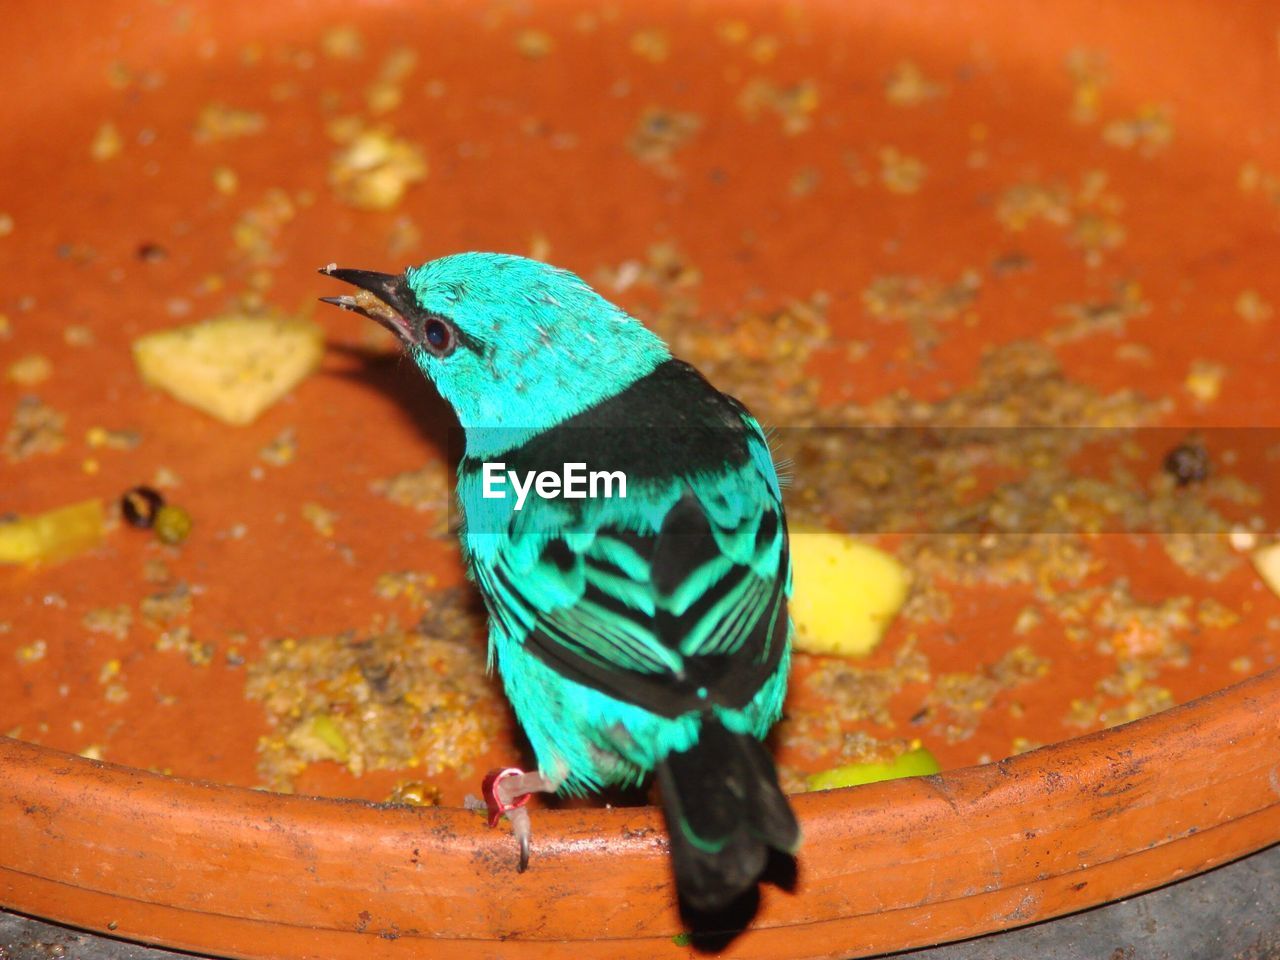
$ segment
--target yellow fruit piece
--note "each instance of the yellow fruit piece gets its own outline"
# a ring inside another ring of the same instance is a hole
[[[329,170],[329,182],[339,197],[354,207],[365,210],[388,210],[398,205],[409,186],[427,177],[428,167],[426,157],[420,147],[383,129],[359,130],[334,158]]]
[[[905,568],[888,553],[841,533],[796,531],[791,536],[794,588],[790,608],[796,629],[795,647],[804,652],[853,656],[868,654],[876,645],[907,596],[910,578]]]
[[[1260,576],[1265,583],[1276,595],[1280,597],[1280,541],[1257,549],[1251,555],[1252,561]]]
[[[48,563],[66,559],[97,545],[103,539],[104,515],[101,501],[90,500],[26,517],[0,522],[0,563]]]
[[[133,342],[134,357],[143,379],[178,399],[231,425],[247,424],[289,392],[318,366],[323,352],[323,331],[318,325],[301,319],[252,317],[232,314],[189,326],[148,334]]]
[[[846,765],[810,775],[807,779],[808,788],[815,791],[862,785],[892,779],[935,774],[941,771],[936,759],[928,749],[921,747],[903,753],[891,763],[863,763]]]

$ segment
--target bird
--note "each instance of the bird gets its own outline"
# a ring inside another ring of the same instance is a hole
[[[505,767],[486,776],[483,790],[491,827],[506,815],[520,844],[518,870],[527,867],[532,833],[526,802],[536,792],[582,795],[657,779],[679,901],[696,912],[724,911],[756,890],[772,849],[794,858],[802,835],[763,739],[782,713],[791,656],[791,565],[781,485],[765,431],[748,410],[671,352],[664,340],[567,269],[509,254],[469,252],[439,257],[397,274],[326,266],[321,272],[357,288],[355,294],[320,299],[370,318],[390,330],[454,412],[466,437],[457,477],[461,551],[489,615],[489,657],[536,759],[536,770]],[[526,483],[574,464],[624,479],[597,496],[556,496],[557,484],[541,482],[521,504],[494,476]]]

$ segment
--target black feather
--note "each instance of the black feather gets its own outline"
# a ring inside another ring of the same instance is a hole
[[[781,789],[772,760],[763,745],[751,735],[730,732],[712,715],[704,716],[699,741],[687,751],[670,754],[657,768],[678,891],[685,904],[698,911],[709,913],[722,910],[753,889],[766,864],[770,848],[791,855],[800,843],[799,825]]]
[[[583,460],[583,451],[591,451],[588,470],[623,470],[630,485],[667,477],[673,463],[690,473],[714,471],[748,462],[743,406],[715,389],[695,368],[674,358],[663,363],[619,393],[567,419],[504,454],[507,469],[519,472],[560,472],[566,462]],[[466,454],[459,465],[459,473],[482,473],[484,459]]]

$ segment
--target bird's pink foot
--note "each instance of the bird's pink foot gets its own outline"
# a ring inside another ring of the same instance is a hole
[[[531,836],[531,821],[526,805],[533,792],[554,792],[555,786],[539,772],[526,772],[514,767],[496,769],[488,773],[482,783],[483,801],[469,795],[465,801],[467,809],[487,812],[489,827],[496,827],[500,819],[505,815],[511,823],[520,851],[518,865],[518,872],[524,872],[528,865]]]

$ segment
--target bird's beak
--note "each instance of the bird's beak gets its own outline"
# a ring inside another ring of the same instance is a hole
[[[356,269],[339,268],[331,264],[318,271],[354,286],[362,291],[352,296],[322,297],[321,301],[365,316],[385,327],[406,343],[412,343],[415,338],[414,326],[410,318],[416,310],[416,302],[403,274],[387,274]]]

